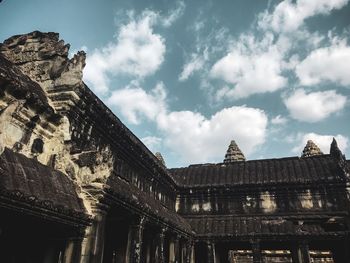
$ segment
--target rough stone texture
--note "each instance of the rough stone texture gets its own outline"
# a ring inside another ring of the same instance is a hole
[[[156,152],[155,155],[155,156],[164,167],[166,167],[166,165],[163,157],[160,152]]]
[[[33,159],[28,158],[21,154],[16,153],[6,148],[0,156],[0,198],[4,196],[12,197],[10,204],[15,210],[19,210],[29,204],[43,211],[48,211],[58,217],[64,215],[67,217],[72,217],[75,221],[80,220],[86,223],[88,221],[82,201],[77,195],[74,183],[65,175],[46,166]]]
[[[68,59],[69,44],[65,45],[63,40],[59,40],[59,35],[56,33],[43,33],[36,31],[25,35],[14,36],[4,41],[0,48],[1,53],[5,55],[10,61],[20,66],[23,72],[33,80],[41,84],[43,87],[48,88],[62,84],[62,77],[64,78],[64,73],[70,72],[71,79],[64,79],[69,82],[64,84],[76,84],[83,81],[81,79],[82,74],[81,70],[83,66],[76,63],[79,62],[84,64],[85,55],[83,52],[79,52],[77,56],[82,58],[75,57],[71,60]],[[77,66],[77,70],[73,69]]]
[[[240,161],[245,161],[245,157],[241,150],[240,150],[238,146],[234,140],[232,140],[228,148],[227,152],[225,156],[224,163],[230,163]]]
[[[152,206],[153,199],[163,205],[168,214],[175,213],[175,183],[165,167],[142,143],[89,89],[82,81],[82,74],[85,63],[85,52],[79,52],[70,59],[68,57],[69,45],[60,40],[57,33],[44,33],[36,31],[28,34],[13,36],[0,45],[0,118],[1,122],[0,131],[0,149],[7,147],[30,158],[34,158],[43,164],[60,171],[73,180],[77,187],[78,194],[83,198],[85,207],[90,214],[94,215],[94,207],[101,202],[105,202],[105,194],[111,187],[108,183],[110,177],[118,176],[128,184],[135,186],[137,191],[144,192],[146,197],[142,204],[135,203],[131,196],[117,197],[120,202],[127,202],[146,215],[150,213],[162,220],[157,212],[146,208]],[[165,225],[169,224],[176,228],[178,222],[169,219]]]
[[[303,150],[301,157],[307,157],[319,155],[322,155],[323,153],[320,149],[312,140],[308,140],[306,145],[304,149]]]

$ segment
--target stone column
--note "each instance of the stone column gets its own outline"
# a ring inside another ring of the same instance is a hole
[[[155,256],[155,262],[158,263],[165,263],[164,246],[165,238],[165,229],[163,228],[157,233],[156,242],[156,247],[157,245]]]
[[[215,263],[215,248],[214,243],[210,242],[212,241],[207,241],[207,262],[210,263]]]
[[[302,263],[310,263],[311,261],[309,251],[309,246],[307,241],[303,241],[299,243],[300,250],[301,252]]]
[[[63,263],[76,263],[80,262],[81,255],[81,251],[82,243],[83,238],[72,238],[68,240],[66,246],[63,256]]]
[[[260,241],[258,240],[252,240],[251,243],[253,258],[253,263],[262,263],[263,261],[262,262],[262,257],[260,245]]]
[[[185,259],[185,263],[191,263],[192,255],[193,248],[194,246],[193,241],[189,240],[187,240],[185,244],[186,248]]]
[[[175,261],[173,262],[177,263],[180,263],[180,245],[179,236],[176,235],[174,239],[174,255]]]
[[[292,260],[293,263],[302,263],[301,251],[300,250],[298,246],[299,245],[294,245],[291,250]]]
[[[142,245],[143,232],[144,224],[145,220],[143,216],[134,220],[131,223],[129,227],[128,241],[127,250],[127,257],[126,262],[131,263],[140,263],[141,259]]]
[[[103,258],[105,235],[105,224],[107,211],[107,207],[102,205],[98,203],[92,207],[92,211],[94,215],[93,217],[93,221],[92,225],[88,227],[85,231],[85,235],[82,244],[82,248],[81,263],[99,263],[103,262]]]

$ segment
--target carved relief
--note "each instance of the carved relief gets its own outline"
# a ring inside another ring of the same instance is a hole
[[[277,207],[276,200],[275,202],[275,197],[268,191],[263,191],[265,192],[261,192],[260,196],[261,202],[261,208],[264,213],[272,213],[276,211]]]

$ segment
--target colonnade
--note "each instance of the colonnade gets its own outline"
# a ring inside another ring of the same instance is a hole
[[[229,250],[236,250],[238,246],[240,249],[244,249],[249,252],[250,257],[253,263],[265,263],[263,250],[269,250],[268,242],[257,239],[252,239],[237,246],[237,243],[233,244],[228,241],[226,243],[213,240],[204,240],[196,243],[195,254],[196,252],[196,263],[208,262],[209,263],[228,263],[236,262],[229,259]],[[314,262],[310,253],[310,244],[307,240],[300,238],[300,241],[279,241],[282,248],[288,251],[288,255],[292,263],[309,263]],[[349,242],[345,240],[327,240],[323,243],[328,244],[328,251],[329,251],[334,263],[346,263],[350,257],[350,252],[348,248]],[[273,250],[277,248],[274,246],[269,249]],[[321,247],[320,251],[325,249],[325,247]],[[318,255],[322,257],[322,254]]]
[[[150,218],[129,212],[115,213],[116,218],[109,214],[111,210],[107,207],[93,206],[93,211],[95,215],[92,225],[86,228],[83,238],[76,238],[68,241],[64,254],[64,263],[78,262],[83,263],[182,263],[189,263],[193,262],[193,243],[192,238],[188,234],[166,225],[162,222],[154,220]]]
[[[159,225],[155,225],[141,217],[133,222],[129,227],[129,233],[127,243],[127,257],[126,262],[135,263],[191,263],[191,258],[193,247],[192,241],[187,237],[181,235],[174,231]],[[148,236],[143,236],[146,231],[148,232]]]
[[[63,254],[63,263],[136,263],[229,263],[229,252],[242,249],[248,251],[253,263],[263,263],[267,250],[286,250],[292,263],[311,263],[310,248],[314,250],[329,250],[334,263],[345,263],[350,256],[349,241],[345,237],[337,239],[319,240],[315,237],[311,240],[301,237],[295,237],[291,240],[274,238],[269,239],[247,238],[242,241],[235,239],[198,239],[171,226],[147,216],[133,213],[129,210],[120,211],[115,208],[115,210],[101,204],[92,208],[95,215],[92,225],[87,228],[82,236],[69,239]]]

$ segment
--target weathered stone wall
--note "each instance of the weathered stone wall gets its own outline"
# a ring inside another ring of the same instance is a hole
[[[294,189],[266,190],[244,191],[240,190],[223,192],[203,191],[199,192],[192,190],[192,194],[183,192],[178,198],[176,208],[179,213],[184,215],[207,214],[240,214],[244,215],[257,214],[274,215],[291,213],[295,214],[338,211],[347,211],[347,203],[345,189],[340,190],[324,188],[316,189],[307,188],[298,190]]]
[[[33,32],[29,34],[16,36],[7,39],[0,47],[0,52],[8,60],[15,64],[18,69],[37,83],[41,90],[35,90],[28,88],[28,92],[39,94],[56,117],[55,120],[44,112],[36,111],[28,106],[29,102],[25,97],[21,100],[10,94],[11,86],[0,85],[2,92],[0,99],[0,118],[2,124],[0,130],[0,146],[13,149],[67,174],[82,189],[81,193],[84,198],[84,186],[99,188],[108,187],[108,178],[112,175],[116,175],[133,184],[171,209],[174,209],[175,199],[175,184],[165,169],[156,158],[86,86],[82,80],[83,69],[85,65],[85,52],[78,52],[72,59],[68,58],[69,45],[60,40],[58,33],[49,33]]]

